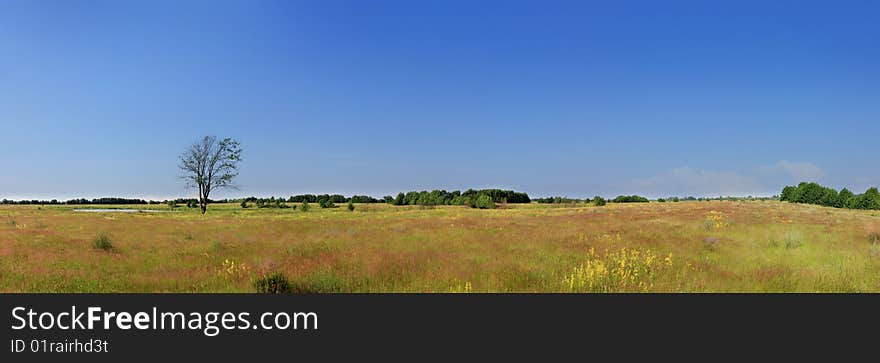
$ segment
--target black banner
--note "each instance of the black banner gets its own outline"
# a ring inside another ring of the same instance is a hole
[[[749,357],[750,352],[769,351],[793,355],[814,354],[819,349],[845,345],[848,353],[872,347],[877,329],[880,295],[667,295],[645,294],[616,295],[512,294],[338,294],[314,295],[194,294],[0,294],[4,336],[2,362],[47,361],[118,361],[130,358],[151,359],[246,360],[267,358],[340,360],[347,358],[385,358],[418,359],[426,357],[456,359],[472,356],[526,358],[613,356],[664,359],[705,351]]]

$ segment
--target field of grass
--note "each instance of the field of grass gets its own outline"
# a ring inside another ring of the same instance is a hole
[[[285,275],[296,292],[728,292],[833,292],[880,291],[880,212],[844,210],[776,202],[712,202],[613,204],[600,208],[586,205],[512,205],[490,211],[451,206],[433,208],[359,204],[353,213],[344,208],[321,209],[314,205],[309,212],[287,209],[242,209],[237,205],[212,205],[205,216],[185,207],[169,213],[81,213],[68,206],[2,206],[0,215],[0,292],[254,292],[254,280],[279,271]],[[148,206],[166,210],[167,206]]]

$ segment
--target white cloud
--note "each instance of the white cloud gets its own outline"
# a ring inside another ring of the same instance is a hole
[[[687,167],[680,167],[658,175],[635,182],[636,188],[647,195],[652,193],[656,196],[673,195],[685,196],[692,195],[697,196],[742,195],[756,194],[761,193],[763,188],[759,182],[752,177],[732,171],[697,170]]]
[[[802,181],[816,181],[827,176],[823,169],[816,165],[808,162],[791,162],[783,160],[773,165],[758,168],[759,173],[769,177],[778,176],[784,176],[790,178],[789,181],[801,182]]]
[[[784,185],[805,181],[817,181],[827,174],[817,165],[807,162],[792,162],[783,160],[769,166],[758,167],[747,171],[720,170],[701,170],[688,167],[679,167],[657,175],[634,182],[631,188],[647,195],[656,197],[673,195],[680,196],[736,196],[757,195],[766,196],[778,193]]]

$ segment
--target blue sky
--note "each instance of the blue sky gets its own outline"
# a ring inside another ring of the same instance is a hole
[[[877,155],[880,130],[880,52],[877,2],[735,1],[622,1],[618,2],[406,1],[223,2],[6,1],[0,14],[0,162],[0,198],[59,198],[113,196],[156,198],[190,195],[177,176],[177,156],[188,144],[207,134],[239,139],[245,150],[238,190],[217,196],[329,193],[382,195],[404,190],[500,187],[525,191],[534,196],[561,195],[576,197],[638,193],[646,196],[777,194],[783,185],[809,180],[860,191],[880,183]]]

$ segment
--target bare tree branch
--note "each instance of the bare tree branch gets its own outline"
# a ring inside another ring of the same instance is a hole
[[[185,173],[181,178],[185,180],[188,188],[198,188],[199,194],[199,202],[202,214],[206,212],[208,198],[212,190],[226,188],[237,188],[233,181],[238,175],[238,164],[241,160],[241,152],[240,143],[230,138],[226,138],[218,142],[216,136],[205,136],[202,140],[191,145],[181,154],[179,168]]]

